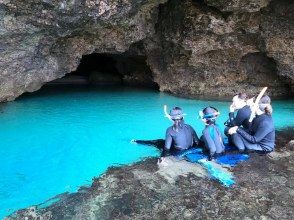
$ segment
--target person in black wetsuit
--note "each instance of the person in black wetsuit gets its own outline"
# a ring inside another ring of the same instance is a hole
[[[245,150],[251,151],[255,151],[270,152],[274,150],[275,144],[275,130],[272,117],[271,115],[272,113],[271,101],[269,96],[263,96],[259,102],[258,109],[254,110],[255,117],[252,122],[250,126],[249,131],[247,131],[237,126],[230,128],[228,131],[229,134],[232,135],[232,140],[233,142],[241,152]]]
[[[172,121],[173,121],[173,125],[166,130],[165,143],[161,156],[161,161],[166,156],[170,154],[175,154],[188,149],[192,147],[193,146],[198,145],[199,141],[199,139],[194,129],[189,125],[184,122],[183,114],[182,109],[178,107],[174,107],[170,112],[169,116]]]
[[[202,137],[201,138],[204,143],[205,147],[209,150],[208,160],[211,160],[215,158],[218,154],[222,154],[224,152],[225,148],[220,130],[216,124],[216,119],[219,114],[219,113],[215,108],[211,107],[207,107],[205,108],[199,112],[199,115],[202,120],[205,124],[205,127],[202,133],[203,133]]]
[[[250,125],[249,120],[251,113],[251,109],[249,105],[248,106],[246,101],[247,99],[247,95],[244,93],[239,93],[238,95],[234,96],[232,100],[232,104],[230,106],[229,118],[226,123],[225,122],[226,127],[224,131],[225,135],[229,137],[229,141],[230,140],[230,136],[228,133],[228,129],[229,131],[230,127],[239,126],[243,126],[241,127],[245,130],[248,130]],[[237,113],[235,117],[234,112],[237,111]]]

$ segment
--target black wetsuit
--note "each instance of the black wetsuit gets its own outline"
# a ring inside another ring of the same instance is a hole
[[[238,149],[242,151],[245,149],[251,150],[264,151],[268,152],[273,150],[275,146],[275,130],[272,117],[271,116],[266,114],[264,114],[256,116],[251,125],[248,133],[244,129],[238,128],[237,133],[236,133],[232,135],[232,139],[234,143],[238,148]]]
[[[176,151],[180,151],[185,150],[193,146],[194,145],[198,145],[199,141],[199,139],[195,131],[190,125],[186,124],[182,120],[177,127],[177,129],[174,125],[168,128],[166,131],[165,145],[161,156],[166,156],[171,150]]]
[[[234,145],[231,135],[228,134],[228,130],[232,127],[237,126],[242,126],[244,130],[248,131],[250,126],[250,124],[249,119],[251,115],[251,111],[250,106],[246,105],[245,106],[237,111],[236,117],[234,116],[234,112],[230,112],[228,121],[225,123],[226,127],[224,130],[224,134],[228,137],[229,144]]]
[[[226,125],[226,126],[231,127],[238,126],[242,126],[245,130],[249,129],[250,125],[249,119],[251,114],[251,111],[250,106],[246,105],[245,106],[237,111],[236,117],[234,116],[234,112],[230,112],[229,115],[229,119]]]

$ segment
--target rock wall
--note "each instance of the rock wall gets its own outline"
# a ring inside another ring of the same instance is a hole
[[[294,42],[293,38],[294,26],[294,3],[290,0],[171,0],[95,0],[29,0],[0,0],[0,101],[8,101],[14,99],[24,92],[31,92],[37,90],[45,83],[61,77],[76,69],[83,55],[94,53],[122,54],[139,45],[143,47],[136,50],[136,55],[147,57],[147,62],[152,72],[154,80],[159,86],[161,91],[167,91],[177,95],[192,97],[211,97],[230,96],[240,90],[255,93],[263,86],[269,86],[272,95],[281,96],[293,94],[294,70]]]
[[[145,44],[149,55],[149,64],[155,75],[155,79],[161,90],[189,97],[211,97],[230,96],[239,91],[245,91],[255,95],[262,86],[270,86],[270,94],[276,96],[284,96],[291,93],[289,87],[293,86],[294,73],[293,62],[294,54],[293,50],[294,12],[294,5],[292,1],[258,1],[250,0],[246,1],[222,0],[215,1],[189,0],[172,0],[160,8],[160,14],[157,25],[155,38]]]
[[[0,0],[0,101],[12,100],[24,92],[31,92],[37,90],[45,83],[61,77],[77,68],[82,55],[95,53],[121,53],[127,51],[130,45],[154,34],[154,27],[157,20],[158,5],[166,0],[102,0],[98,1],[86,0],[66,0],[62,1],[52,0]]]

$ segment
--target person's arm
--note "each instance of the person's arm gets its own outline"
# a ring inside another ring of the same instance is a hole
[[[235,118],[234,113],[235,112],[230,112],[229,115],[229,126],[232,127],[237,126],[241,126],[246,118],[247,117],[248,117],[243,109],[240,110],[239,109],[237,113]]]
[[[196,146],[194,145],[198,146],[199,144],[199,139],[196,132],[193,128],[193,127],[189,125],[190,129],[191,129],[192,135],[193,140],[191,141],[193,141],[192,146]]]
[[[237,131],[237,133],[241,135],[243,138],[252,143],[259,143],[267,134],[271,132],[271,126],[268,125],[268,123],[263,122],[258,126],[257,130],[254,135],[251,135],[247,133],[247,132],[242,129],[238,128]]]
[[[233,126],[241,126],[243,123],[245,119],[245,115],[243,111],[238,111],[236,117],[235,117],[233,122]]]
[[[234,112],[229,112],[229,118],[227,122],[226,121],[227,125],[227,126],[232,127],[234,126],[234,118],[235,120]]]
[[[193,129],[192,128],[193,132],[193,145],[194,145],[198,146],[199,144],[199,139],[195,130]]]
[[[229,108],[230,110],[229,114],[229,118],[225,124],[225,125],[229,127],[233,127],[234,125],[233,123],[235,118],[234,114],[235,110],[235,108],[233,104],[231,104]]]
[[[203,134],[203,140],[205,144],[208,149],[216,149],[214,141],[213,141],[209,131],[209,129],[204,129]],[[213,153],[215,152],[211,152],[209,153]]]
[[[162,152],[161,157],[163,157],[167,156],[171,147],[172,143],[172,137],[170,133],[170,129],[168,129],[166,130],[165,145]]]

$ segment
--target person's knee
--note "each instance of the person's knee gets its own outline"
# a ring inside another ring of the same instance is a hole
[[[240,153],[244,153],[245,152],[245,148],[238,148],[239,152]]]
[[[216,152],[216,148],[214,147],[210,147],[209,149],[210,155],[214,155]]]
[[[219,149],[216,149],[215,153],[220,154],[224,152],[226,150],[222,148],[217,148]]]
[[[241,137],[237,134],[234,134],[231,136],[233,144],[237,147],[240,152],[244,152],[245,148],[245,146],[243,142]]]
[[[240,153],[241,151],[241,153],[245,151],[245,147],[244,144],[235,144],[235,145],[238,149]]]

